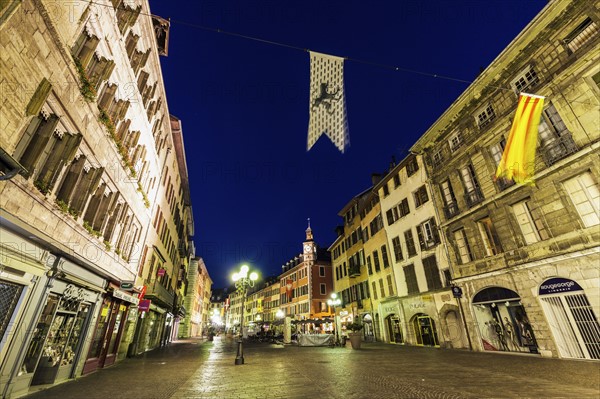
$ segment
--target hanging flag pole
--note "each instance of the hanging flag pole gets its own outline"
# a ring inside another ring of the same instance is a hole
[[[350,144],[345,100],[344,81],[344,58],[329,55],[310,51],[310,73],[311,77],[310,84],[309,121],[307,144],[307,151],[311,149],[322,134],[326,135],[338,149],[343,153]]]
[[[516,183],[534,185],[533,176],[535,172],[535,157],[537,142],[538,130],[545,97],[521,92],[517,109],[502,157],[496,172],[496,178],[512,179]]]

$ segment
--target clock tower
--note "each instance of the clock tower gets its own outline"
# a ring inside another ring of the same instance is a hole
[[[308,220],[308,227],[306,230],[306,240],[303,244],[303,255],[305,261],[314,261],[316,258],[316,245],[313,237],[312,230],[310,226],[310,217]]]

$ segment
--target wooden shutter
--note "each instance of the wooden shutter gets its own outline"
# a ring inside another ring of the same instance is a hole
[[[52,113],[47,119],[40,117],[41,121],[36,131],[33,135],[23,154],[19,160],[19,163],[26,169],[22,173],[24,176],[29,177],[34,173],[36,165],[42,153],[54,131],[60,118]],[[37,120],[32,120],[32,123],[37,123]]]

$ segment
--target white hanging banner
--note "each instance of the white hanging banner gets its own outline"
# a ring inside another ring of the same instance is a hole
[[[350,144],[345,101],[343,72],[344,68],[344,59],[342,58],[314,52],[310,52],[310,70],[311,74],[309,111],[310,115],[307,142],[307,152],[314,144],[324,132],[337,148],[343,153]]]

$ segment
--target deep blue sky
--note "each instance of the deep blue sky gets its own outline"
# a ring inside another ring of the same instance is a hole
[[[318,243],[327,248],[335,238],[334,227],[342,222],[337,213],[353,196],[370,186],[370,173],[386,171],[393,154],[400,161],[413,143],[466,88],[466,84],[380,68],[348,61],[345,65],[345,89],[352,147],[341,155],[324,135],[309,153],[305,151],[308,124],[309,64],[308,53],[202,30],[189,25],[200,25],[267,39],[321,52],[470,80],[475,78],[481,67],[486,67],[546,4],[547,0],[364,1],[163,1],[151,0],[152,13],[171,19],[169,56],[161,59],[170,112],[182,119],[193,204],[197,255],[203,257],[216,287],[229,285],[231,272],[245,261],[266,275],[281,273],[281,264],[300,253],[308,216]]]

